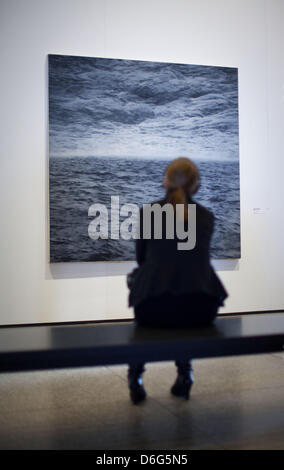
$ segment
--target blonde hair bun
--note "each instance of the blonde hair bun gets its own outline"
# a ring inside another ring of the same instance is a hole
[[[197,167],[193,161],[185,157],[179,157],[171,162],[166,168],[165,173],[165,185],[167,189],[167,194],[166,198],[168,202],[172,203],[175,209],[177,204],[184,204],[184,216],[187,220],[188,207],[187,209],[188,198],[197,192],[200,182],[200,175]]]

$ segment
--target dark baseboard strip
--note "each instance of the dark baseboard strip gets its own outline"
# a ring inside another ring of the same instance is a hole
[[[47,326],[49,327],[56,326],[71,326],[92,324],[109,323],[121,323],[126,322],[133,321],[133,318],[125,318],[123,319],[97,320],[89,321],[91,320],[85,321],[79,321],[61,322],[39,323],[33,323],[25,324],[27,323],[0,325],[0,329],[3,328],[31,327]],[[284,309],[279,310],[275,310],[255,311],[244,312],[224,313],[218,315],[221,317],[228,317],[237,316],[254,315],[274,313],[284,313]]]
[[[57,326],[70,326],[94,324],[107,323],[119,323],[128,322],[133,320],[133,318],[124,318],[122,319],[118,319],[96,320],[76,321],[64,322],[60,322],[38,323],[24,323],[14,324],[0,325],[0,329],[3,328],[7,328],[28,327],[35,327],[46,326],[50,327]]]
[[[284,313],[284,309],[280,309],[278,310],[274,310],[256,311],[243,312],[229,313],[225,313],[219,314],[220,318],[221,316],[224,317],[240,316],[259,315],[264,314],[262,315],[273,313]]]

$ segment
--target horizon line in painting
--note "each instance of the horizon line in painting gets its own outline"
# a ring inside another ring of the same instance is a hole
[[[169,161],[180,156],[190,157],[197,165],[201,175],[201,185],[195,199],[213,212],[215,216],[215,229],[212,241],[211,254],[213,259],[240,258],[240,196],[239,163],[238,90],[238,68],[132,60],[58,55],[48,55],[49,97],[49,166],[50,262],[105,261],[135,260],[135,240],[91,239],[88,234],[88,227],[92,219],[87,213],[92,204],[99,203],[110,207],[111,196],[119,196],[121,204],[134,203],[140,205],[162,199],[164,192],[162,185],[163,173]]]

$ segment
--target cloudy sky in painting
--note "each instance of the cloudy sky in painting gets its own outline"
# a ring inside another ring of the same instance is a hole
[[[212,158],[234,160],[238,159],[238,88],[237,69],[233,68],[152,62],[52,55],[49,58],[49,112],[50,156],[108,156],[170,158],[181,155],[196,159],[203,158]]]

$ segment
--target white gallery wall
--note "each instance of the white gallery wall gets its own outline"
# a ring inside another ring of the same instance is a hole
[[[1,51],[0,98],[1,232],[0,324],[76,321],[133,317],[132,311],[127,306],[126,274],[136,265],[132,262],[48,263],[48,118],[47,95],[47,54],[60,54],[160,61],[239,67],[241,232],[242,259],[238,260],[219,260],[213,262],[230,295],[221,313],[284,309],[284,289],[283,280],[284,250],[283,244],[284,222],[283,208],[284,194],[284,67],[283,42],[284,0],[48,0],[0,0],[0,45]]]

